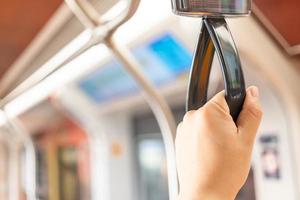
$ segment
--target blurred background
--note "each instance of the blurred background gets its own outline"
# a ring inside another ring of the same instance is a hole
[[[85,28],[62,0],[0,0],[0,97],[5,102],[1,103],[0,124],[0,199],[17,200],[35,199],[44,200],[165,200],[169,199],[168,178],[165,147],[159,125],[148,104],[143,97],[141,88],[107,47],[100,44],[91,48],[74,60],[65,64],[53,74],[25,92],[6,101],[6,97],[13,93],[14,89],[41,67],[49,66],[56,61],[50,58],[63,56],[85,40]],[[238,195],[237,200],[300,200],[300,11],[300,0],[254,0],[252,16],[244,18],[233,18],[227,19],[241,57],[247,85],[257,85],[261,90],[263,108],[265,113],[255,146],[251,172],[245,185]],[[142,0],[137,13],[114,34],[115,41],[129,49],[140,65],[142,71],[169,104],[177,124],[181,121],[185,112],[185,98],[187,90],[188,77],[194,49],[201,26],[201,19],[180,17],[172,14],[170,0]],[[214,60],[209,91],[211,95],[224,88],[220,67],[217,59]],[[94,0],[89,2],[102,14],[112,9],[120,1],[116,0]]]

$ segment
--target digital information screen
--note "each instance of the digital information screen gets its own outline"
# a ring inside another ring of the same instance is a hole
[[[133,49],[133,53],[139,62],[145,75],[157,86],[162,86],[170,83],[189,70],[192,60],[192,54],[181,42],[170,33],[166,33],[145,44],[138,46]],[[78,83],[80,89],[90,98],[95,102],[99,103],[110,100],[114,98],[118,98],[130,95],[137,92],[138,88],[134,81],[123,69],[120,63],[116,60],[112,60],[103,67],[87,76]]]

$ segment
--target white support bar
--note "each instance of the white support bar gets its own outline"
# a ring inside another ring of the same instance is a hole
[[[144,75],[141,70],[140,64],[136,60],[128,49],[116,44],[111,37],[106,42],[107,46],[111,49],[115,56],[120,60],[123,65],[125,69],[129,74],[136,82],[141,89],[144,96],[151,108],[158,122],[161,132],[166,151],[167,164],[168,174],[169,198],[171,200],[177,199],[178,191],[178,183],[175,152],[175,147],[174,142],[176,130],[176,124],[171,110],[167,102],[164,98]]]
[[[21,186],[23,186],[24,191],[28,200],[37,200],[36,193],[36,154],[33,142],[30,136],[21,125],[16,118],[11,116],[9,112],[4,109],[3,114],[6,118],[6,125],[8,129],[12,134],[14,142],[16,140],[16,145],[12,151],[12,155],[14,155],[17,160],[10,160],[12,165],[12,173],[17,173],[17,177],[13,174],[9,174],[15,177],[13,181],[17,181],[17,182],[13,184],[10,193],[10,198],[13,200],[18,200],[18,194],[13,194],[11,192],[15,191],[16,184],[19,179],[18,175],[19,173],[25,179],[21,182]],[[21,163],[20,162],[21,157],[19,155],[21,149],[18,149],[18,145],[20,145],[20,148],[24,148],[25,162],[25,174],[21,174],[22,173],[19,168]]]

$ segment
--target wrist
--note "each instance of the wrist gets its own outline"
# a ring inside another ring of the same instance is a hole
[[[232,200],[236,199],[234,197],[230,197],[225,195],[217,194],[219,193],[207,192],[201,192],[201,194],[194,194],[180,193],[178,197],[178,200]]]

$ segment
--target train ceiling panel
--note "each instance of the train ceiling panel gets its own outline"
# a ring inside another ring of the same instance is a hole
[[[271,33],[275,38],[286,50],[290,55],[300,54],[300,11],[299,13],[300,7],[300,0],[254,0],[254,4],[253,9],[254,13],[263,24]]]
[[[63,0],[47,0],[42,1],[34,0],[23,1],[15,0],[2,0],[0,10],[0,48],[0,96],[3,97],[13,90],[19,84],[27,78],[74,38],[82,32],[83,27],[77,18],[71,12],[67,6],[63,4]],[[89,0],[101,14],[110,9],[118,0]]]
[[[24,1],[16,0],[2,0],[0,8],[0,74],[0,78],[4,73],[13,63],[16,59],[24,50],[46,23],[52,15],[62,3],[62,0],[28,0]]]

